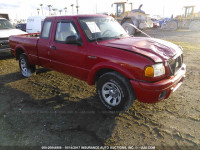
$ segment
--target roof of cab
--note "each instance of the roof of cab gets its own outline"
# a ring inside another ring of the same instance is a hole
[[[83,15],[72,15],[58,16],[52,16],[45,18],[48,19],[53,19],[58,18],[62,18],[75,19],[85,17],[109,17],[111,16],[103,15],[97,15],[95,14],[91,15],[85,14],[87,15],[81,14]]]

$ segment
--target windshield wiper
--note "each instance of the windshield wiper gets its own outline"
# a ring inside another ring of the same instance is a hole
[[[128,36],[124,34],[120,34],[120,35],[114,37],[119,39],[123,37],[128,37]]]
[[[96,42],[110,39],[120,39],[122,37],[126,37],[126,35],[122,34],[120,34],[120,35],[112,37],[100,37],[90,40],[92,41],[96,41]]]

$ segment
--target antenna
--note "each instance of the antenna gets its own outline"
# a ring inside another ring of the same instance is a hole
[[[96,26],[95,29],[95,39],[97,46],[98,44],[97,38],[96,34],[97,32],[96,31]],[[96,24],[96,20],[95,18],[95,22]]]

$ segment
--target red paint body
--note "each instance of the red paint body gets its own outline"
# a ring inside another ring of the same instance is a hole
[[[178,56],[182,55],[181,49],[177,46],[168,42],[151,38],[145,38],[129,37],[118,39],[107,40],[96,43],[97,42],[88,42],[82,29],[78,21],[78,18],[83,17],[104,17],[106,16],[94,15],[83,16],[79,15],[80,16],[70,16],[50,17],[45,20],[52,20],[53,24],[51,30],[49,39],[45,39],[33,37],[29,37],[26,35],[16,36],[12,36],[8,39],[10,40],[11,51],[17,59],[17,54],[19,50],[23,50],[26,54],[31,65],[38,65],[65,73],[85,81],[90,85],[95,84],[95,80],[98,72],[102,69],[110,69],[119,72],[129,79],[138,100],[143,102],[152,103],[156,102],[162,99],[168,98],[174,89],[182,83],[186,71],[186,67],[183,63],[178,72],[174,75],[170,75],[170,71],[167,63]],[[60,20],[69,20],[74,22],[80,34],[83,44],[82,46],[54,42],[56,27],[56,23]],[[153,78],[148,78],[144,76],[144,68],[157,63],[161,63],[165,64],[165,75]],[[159,100],[159,95],[164,91],[166,91],[166,95]],[[52,50],[49,46],[55,46],[57,50]]]

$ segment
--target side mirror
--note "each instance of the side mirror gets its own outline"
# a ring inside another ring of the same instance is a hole
[[[73,36],[68,36],[66,39],[66,44],[72,44],[81,46],[83,44],[81,40],[82,39],[80,39],[75,35],[71,35]]]

